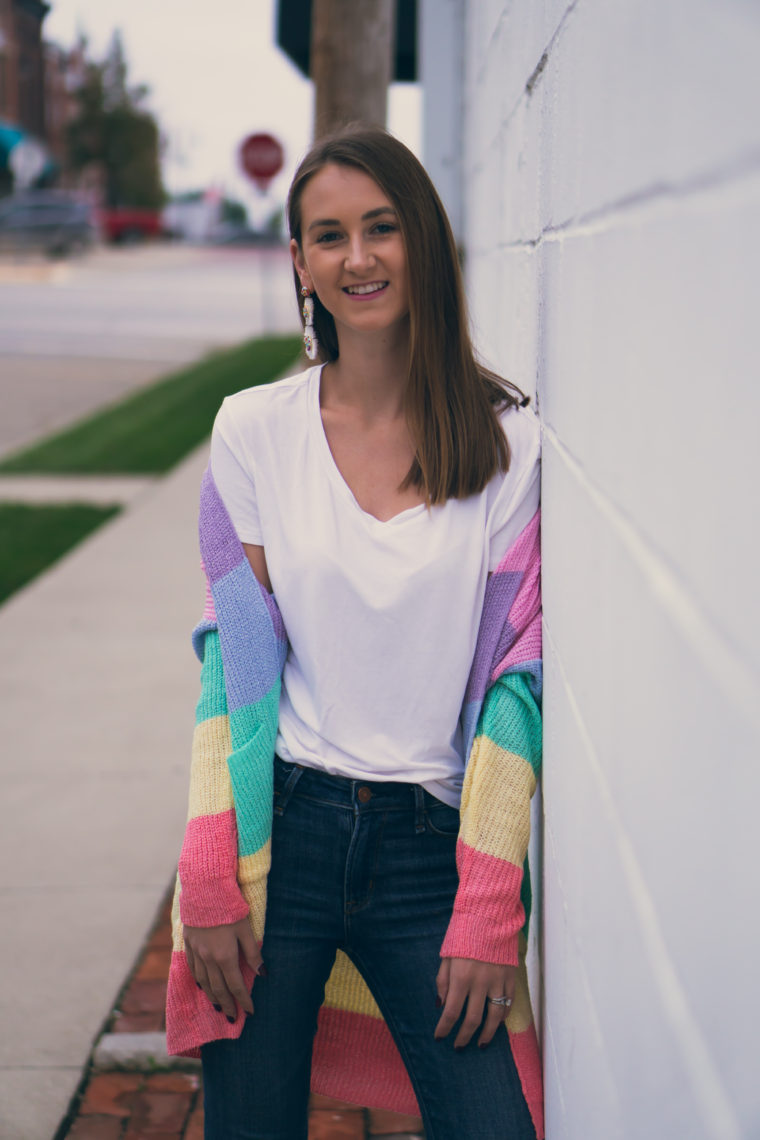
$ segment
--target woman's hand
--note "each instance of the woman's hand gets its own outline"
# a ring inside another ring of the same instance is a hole
[[[239,956],[241,952],[256,975],[263,971],[262,959],[247,917],[233,924],[206,928],[183,926],[185,950],[189,968],[197,983],[215,1007],[226,1015],[229,1021],[234,1021],[237,1014],[236,1002],[249,1014],[253,1014],[253,1006],[250,995],[244,984],[240,967]]]
[[[454,1043],[455,1048],[465,1047],[483,1020],[486,998],[506,996],[513,1000],[515,990],[517,967],[487,963],[467,958],[443,958],[436,979],[439,999],[443,1005],[443,1011],[434,1034],[436,1040],[447,1037],[467,1003],[466,1013]],[[489,1003],[484,1027],[478,1039],[479,1046],[484,1047],[490,1042],[498,1026],[505,1017],[508,1007]]]

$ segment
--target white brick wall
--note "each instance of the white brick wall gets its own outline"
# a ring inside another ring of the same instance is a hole
[[[477,341],[489,361],[537,396],[544,427],[545,766],[542,820],[535,831],[544,868],[541,978],[533,975],[542,1004],[548,1140],[748,1140],[760,1136],[758,857],[760,786],[760,621],[757,523],[760,283],[760,5],[735,0],[457,0],[464,23],[461,190],[469,292]]]

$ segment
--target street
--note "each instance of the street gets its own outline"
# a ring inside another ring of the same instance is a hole
[[[287,250],[149,245],[135,247],[98,249],[86,257],[61,262],[1,260],[0,271],[0,454],[7,453],[76,419],[133,389],[217,349],[260,334],[298,331],[298,313]]]

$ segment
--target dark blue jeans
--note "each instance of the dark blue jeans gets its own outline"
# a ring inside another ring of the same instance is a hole
[[[428,1140],[536,1140],[503,1024],[491,1045],[480,1051],[475,1034],[465,1050],[454,1052],[455,1029],[443,1043],[432,1037],[441,1012],[436,1006],[435,978],[440,964],[439,951],[449,921],[457,885],[455,853],[459,813],[414,784],[353,781],[275,759],[275,808],[263,957],[269,975],[256,981],[253,993],[254,1010],[239,1039],[213,1042],[202,1047],[206,1140],[306,1140],[312,1042],[326,982],[339,947],[348,955],[365,979],[390,1028],[415,1089]]]

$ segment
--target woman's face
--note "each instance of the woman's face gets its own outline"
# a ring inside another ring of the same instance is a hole
[[[302,284],[313,290],[334,318],[338,335],[346,331],[374,333],[408,324],[409,309],[406,253],[396,213],[385,193],[371,177],[356,168],[329,163],[310,179],[303,190],[301,201],[301,246],[291,240],[291,253]]]

